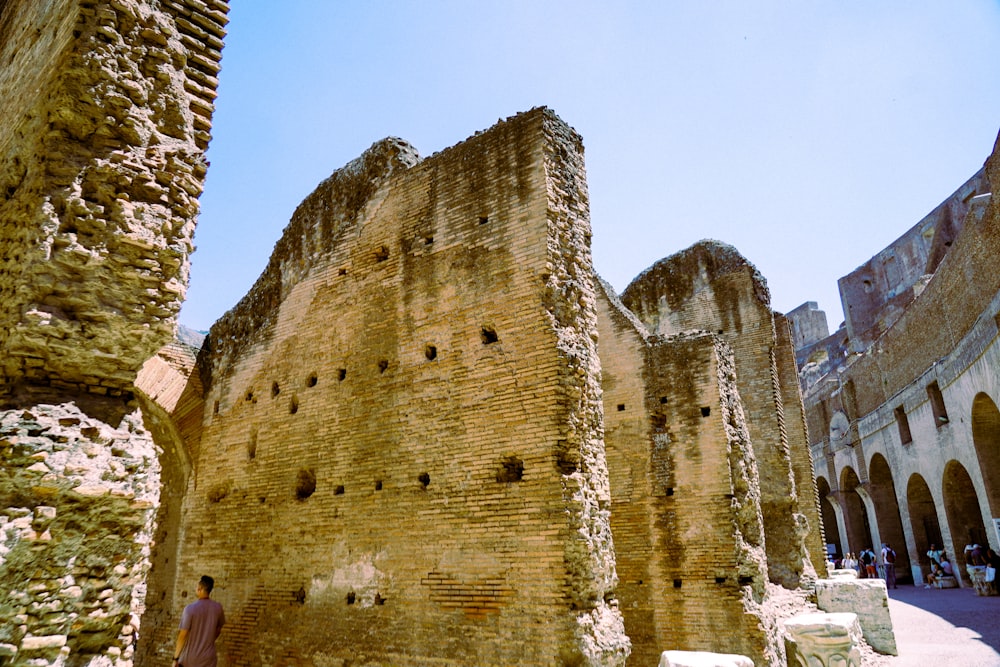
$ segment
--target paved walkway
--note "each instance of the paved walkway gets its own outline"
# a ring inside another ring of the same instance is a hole
[[[893,624],[899,655],[888,660],[889,667],[1000,667],[1000,597],[979,597],[971,588],[951,589],[925,589],[921,586],[902,586],[889,592],[889,609]]]

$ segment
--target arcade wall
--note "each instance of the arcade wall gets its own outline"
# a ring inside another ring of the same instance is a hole
[[[931,541],[943,546],[955,558],[970,539],[994,545],[996,537],[989,523],[996,513],[1000,480],[996,474],[997,402],[1000,398],[998,327],[1000,320],[1000,278],[995,267],[1000,248],[1000,218],[997,198],[989,193],[1000,181],[999,142],[982,170],[958,191],[969,196],[952,195],[935,213],[961,199],[966,213],[949,245],[919,293],[879,336],[848,358],[845,365],[808,389],[805,398],[814,469],[837,523],[827,531],[837,530],[842,550],[856,549],[881,541],[892,541],[900,557],[896,569],[919,583],[929,570],[925,554]],[[871,534],[864,534],[861,502],[869,516]]]

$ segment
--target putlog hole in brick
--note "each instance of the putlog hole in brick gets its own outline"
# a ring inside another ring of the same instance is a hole
[[[300,469],[297,476],[296,493],[297,500],[304,500],[310,497],[316,491],[316,479],[315,472],[310,469]]]
[[[524,464],[522,460],[515,456],[510,456],[503,459],[496,476],[497,482],[504,483],[509,483],[521,481],[523,477]]]

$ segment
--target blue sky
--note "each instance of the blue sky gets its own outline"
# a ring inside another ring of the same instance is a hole
[[[179,321],[204,331],[246,293],[263,269],[294,208],[319,182],[384,136],[401,136],[426,157],[531,106],[549,106],[584,137],[596,270],[619,291],[649,265],[706,237],[731,243],[768,279],[774,309],[786,312],[808,300],[818,301],[833,329],[843,320],[836,282],[907,230],[981,167],[1000,131],[1000,0],[841,2],[604,2],[549,0],[283,0],[232,1],[204,193],[188,294]]]

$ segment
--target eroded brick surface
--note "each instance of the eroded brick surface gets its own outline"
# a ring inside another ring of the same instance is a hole
[[[185,526],[174,598],[176,612],[195,573],[216,572],[231,623],[221,643],[231,665],[288,660],[314,663],[375,660],[399,664],[547,664],[584,659],[586,664],[622,664],[628,648],[617,609],[608,604],[615,581],[608,480],[604,459],[587,195],[580,138],[550,112],[540,109],[518,116],[423,162],[400,140],[385,140],[323,183],[298,209],[263,276],[244,301],[213,327],[206,345],[207,397],[201,449],[184,503]],[[173,623],[159,628],[158,646],[169,644]]]
[[[2,126],[0,133],[0,345],[5,350],[0,369],[0,399],[9,402],[53,395],[128,398],[135,375],[145,360],[171,339],[188,281],[188,260],[202,183],[227,7],[222,1],[178,0],[169,2],[68,0],[48,4],[25,0],[5,3],[0,14],[0,56],[5,64],[0,76]]]

